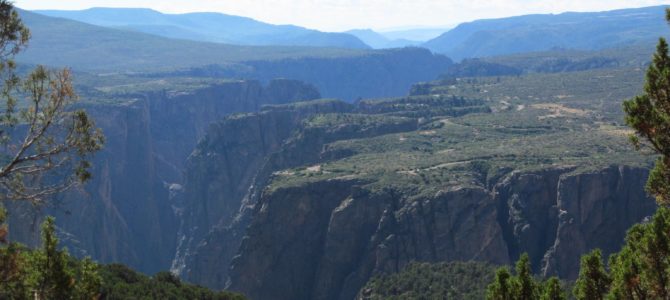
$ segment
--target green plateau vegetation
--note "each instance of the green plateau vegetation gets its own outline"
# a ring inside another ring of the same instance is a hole
[[[592,51],[568,49],[558,49],[536,52],[531,52],[490,57],[471,60],[478,61],[482,61],[513,68],[514,70],[521,71],[525,73],[547,73],[566,72],[583,71],[591,69],[608,68],[643,67],[649,63],[649,58],[648,54],[654,51],[654,44],[657,40],[651,39],[647,41],[623,45],[613,48]]]
[[[357,114],[343,115],[337,114],[316,116],[305,121],[305,127],[335,127],[353,123],[364,125],[396,122],[398,117],[415,119],[419,130],[383,135],[370,138],[340,140],[327,145],[324,151],[335,153],[349,153],[347,157],[321,163],[316,173],[311,166],[289,170],[274,178],[272,188],[343,177],[358,178],[367,182],[377,182],[381,186],[412,187],[429,192],[449,186],[486,183],[497,176],[510,170],[539,169],[551,167],[564,167],[579,171],[596,169],[617,163],[642,166],[649,166],[653,158],[634,151],[627,138],[632,131],[623,124],[621,101],[634,95],[642,84],[644,73],[640,68],[617,68],[564,73],[482,78],[464,78],[421,84],[413,90],[423,94],[402,98],[358,101]]]

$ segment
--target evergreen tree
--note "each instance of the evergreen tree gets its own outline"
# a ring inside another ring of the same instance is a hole
[[[100,293],[102,286],[102,278],[99,272],[100,266],[87,257],[80,262],[76,272],[78,279],[75,286],[76,299],[95,299],[99,298]]]
[[[486,299],[491,300],[510,300],[514,299],[513,294],[512,286],[511,282],[513,279],[507,268],[503,267],[497,269],[495,278],[493,283],[487,287],[487,294]]]
[[[73,295],[74,284],[75,282],[73,271],[68,265],[68,255],[66,251],[62,250],[58,250],[58,240],[56,236],[54,220],[52,217],[48,217],[42,225],[42,248],[40,252],[35,253],[35,258],[36,276],[35,280],[36,288],[36,293],[40,299],[71,299]]]
[[[639,251],[636,247],[641,233],[643,229],[641,225],[636,225],[628,232],[626,244],[619,253],[614,254],[610,256],[609,263],[612,284],[607,298],[612,300],[617,299],[650,299],[648,291],[644,286],[641,279],[641,275],[644,265],[639,261],[637,253]]]
[[[540,299],[543,300],[566,300],[565,294],[560,285],[560,280],[556,277],[551,277],[545,284],[543,292]]]
[[[27,280],[28,275],[27,270],[27,263],[26,258],[22,253],[25,248],[16,243],[7,243],[6,237],[7,231],[7,227],[5,223],[6,213],[4,209],[0,206],[0,246],[0,274],[0,299],[24,299],[30,296]]]
[[[514,291],[515,299],[522,300],[533,300],[538,298],[538,286],[533,277],[531,265],[529,257],[527,253],[523,253],[516,264],[516,276],[514,279]]]
[[[599,300],[604,299],[605,295],[608,291],[610,283],[610,279],[602,263],[601,251],[597,249],[581,257],[580,272],[573,293],[576,299],[581,300]]]
[[[668,52],[668,44],[664,38],[660,38],[655,54],[646,74],[646,82],[643,93],[630,100],[624,102],[624,110],[626,114],[626,123],[634,129],[637,135],[630,138],[637,147],[641,147],[640,137],[646,140],[648,144],[656,153],[661,154],[649,176],[647,184],[647,190],[656,197],[657,202],[662,205],[670,205],[670,58]],[[666,9],[666,20],[670,22],[670,9]]]

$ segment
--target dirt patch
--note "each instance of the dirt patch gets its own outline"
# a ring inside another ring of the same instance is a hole
[[[541,103],[539,104],[535,104],[531,105],[532,108],[546,110],[550,111],[551,113],[547,115],[540,116],[537,118],[541,120],[544,119],[551,118],[568,117],[572,116],[583,117],[588,115],[591,111],[580,109],[570,108],[565,106],[561,104],[545,103]]]

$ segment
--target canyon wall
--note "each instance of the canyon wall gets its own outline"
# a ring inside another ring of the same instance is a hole
[[[83,187],[53,199],[57,206],[45,208],[39,212],[24,208],[10,208],[11,239],[32,245],[36,245],[38,233],[35,226],[43,214],[54,214],[64,244],[76,255],[89,255],[102,262],[121,262],[149,274],[170,268],[177,243],[176,239],[179,226],[179,206],[174,199],[183,184],[183,165],[199,140],[205,133],[210,124],[232,113],[257,111],[265,104],[278,104],[319,98],[319,93],[313,86],[292,80],[274,80],[264,87],[258,81],[233,81],[182,91],[155,91],[139,92],[118,97],[119,102],[110,104],[82,104],[106,135],[106,146],[93,159],[93,179]]]

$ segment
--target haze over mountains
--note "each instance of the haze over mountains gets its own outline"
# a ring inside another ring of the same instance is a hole
[[[373,48],[377,49],[413,46],[425,47],[437,53],[444,54],[455,60],[466,58],[481,57],[548,50],[558,48],[582,50],[596,50],[638,43],[651,43],[660,35],[664,34],[663,7],[658,6],[589,13],[570,13],[520,16],[497,19],[478,20],[461,24],[451,30],[443,29],[441,36],[438,28],[378,32],[370,29],[356,29],[341,33],[322,32],[293,25],[273,25],[248,18],[218,13],[165,14],[149,9],[125,8],[94,8],[76,11],[54,10],[34,11],[44,15],[69,19],[100,26],[146,33],[167,38],[242,45],[332,47],[337,48],[360,49]]]
[[[273,25],[248,18],[217,13],[164,14],[150,9],[126,8],[92,8],[87,10],[75,11],[41,10],[36,12],[50,16],[66,18],[95,25],[136,31],[171,38],[244,45],[279,45],[333,47],[364,49],[369,47],[354,36],[347,34],[322,32],[292,25]]]

